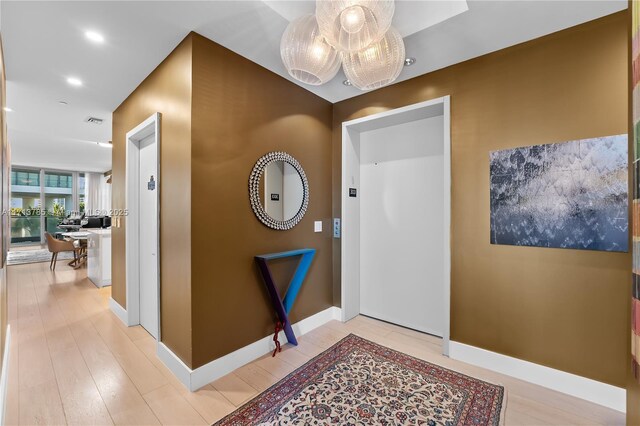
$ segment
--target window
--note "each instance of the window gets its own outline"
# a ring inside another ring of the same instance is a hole
[[[48,171],[37,169],[13,168],[11,172],[11,244],[31,244],[44,242],[44,231],[53,234],[65,231],[57,227],[59,222],[71,213],[77,211],[84,212],[86,195],[85,182],[85,173],[74,172]]]
[[[44,198],[45,204],[44,208],[45,220],[45,231],[53,235],[57,232],[64,232],[64,230],[57,227],[58,223],[74,210],[73,201],[73,174],[66,172],[45,172],[44,179]]]
[[[78,211],[83,214],[85,211],[86,183],[85,173],[79,173],[78,176]]]
[[[13,169],[11,173],[11,243],[37,243],[41,241],[41,223],[39,210],[41,206],[40,189],[40,173],[36,170],[31,170]]]
[[[17,186],[40,187],[40,182],[39,171],[21,170],[12,170],[11,175],[11,186]]]
[[[53,188],[72,189],[73,185],[73,179],[71,173],[49,172],[45,173],[45,174],[45,188]]]

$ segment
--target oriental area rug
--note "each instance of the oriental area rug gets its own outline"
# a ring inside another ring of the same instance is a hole
[[[444,368],[379,345],[351,334],[299,368],[277,383],[220,421],[215,425],[326,425],[445,425],[449,426],[468,425],[481,426],[502,424],[504,388]]]

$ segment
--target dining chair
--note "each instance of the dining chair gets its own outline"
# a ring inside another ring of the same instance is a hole
[[[72,264],[77,261],[78,253],[80,249],[75,243],[71,241],[59,240],[55,238],[49,233],[45,232],[45,235],[49,252],[52,253],[52,256],[50,264],[50,269],[55,270],[57,259],[58,253],[71,251],[74,255],[74,260],[68,264],[72,265]]]

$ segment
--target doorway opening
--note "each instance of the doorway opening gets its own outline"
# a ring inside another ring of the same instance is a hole
[[[156,113],[126,134],[126,173],[125,177],[126,221],[125,241],[126,253],[126,305],[128,325],[142,325],[158,342],[160,338],[160,250],[159,243],[160,143],[160,114]]]
[[[361,314],[442,337],[444,355],[448,355],[450,326],[450,261],[451,185],[450,97],[440,98],[345,122],[342,127],[342,189],[341,292],[343,322]]]

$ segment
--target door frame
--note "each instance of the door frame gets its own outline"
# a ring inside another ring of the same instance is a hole
[[[160,188],[161,183],[160,156],[160,126],[161,114],[156,112],[126,134],[125,204],[126,214],[125,230],[126,276],[126,306],[128,326],[140,325],[140,284],[139,280],[140,272],[139,249],[139,221],[138,208],[133,209],[128,206],[134,206],[139,197],[139,173],[140,169],[139,156],[140,149],[139,142],[155,132],[155,141],[157,156],[156,197],[157,209],[157,303],[158,337],[157,341],[161,341],[161,321],[160,288],[161,278],[160,259],[161,255],[160,246]]]
[[[450,95],[426,101],[348,121],[342,122],[342,160],[341,209],[342,224],[341,241],[341,292],[342,322],[347,321],[360,314],[360,197],[349,197],[349,188],[360,189],[359,172],[360,163],[358,146],[360,142],[360,132],[401,124],[424,118],[439,116],[444,116],[444,226],[446,230],[443,247],[444,255],[444,310],[443,355],[449,355],[450,328],[451,261],[451,130]],[[357,173],[353,172],[357,166]]]

